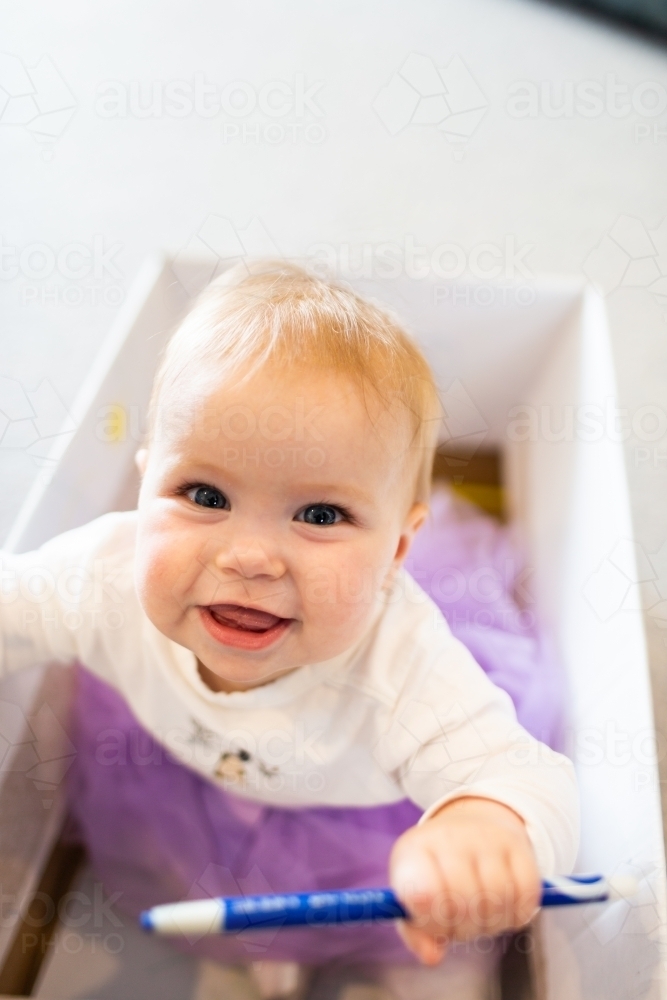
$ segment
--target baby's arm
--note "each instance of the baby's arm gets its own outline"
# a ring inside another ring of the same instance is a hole
[[[428,964],[440,960],[446,940],[460,940],[520,927],[528,921],[539,902],[540,876],[570,872],[575,859],[578,841],[578,799],[572,763],[533,739],[517,722],[509,697],[493,686],[462,643],[449,636],[435,656],[415,663],[394,710],[392,722],[375,751],[378,758],[394,765],[394,772],[409,797],[426,810],[418,825],[405,833],[394,846],[390,868],[391,884],[415,919],[401,928],[406,943]]]
[[[117,574],[117,560],[113,551],[118,535],[118,515],[112,514],[55,537],[36,549],[19,555],[0,551],[0,677],[36,664],[52,661],[69,662],[75,659],[95,661],[96,656],[86,656],[104,643],[104,632],[117,630],[126,610],[123,597],[114,585]]]

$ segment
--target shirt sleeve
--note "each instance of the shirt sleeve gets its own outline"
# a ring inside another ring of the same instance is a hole
[[[125,531],[118,533],[124,514],[106,514],[83,526],[58,535],[33,551],[19,554],[0,552],[0,677],[39,663],[58,661],[65,663],[76,659],[97,661],[99,657],[89,656],[100,644],[101,637],[116,630],[123,621],[127,603],[122,582],[124,552],[116,551]]]
[[[376,756],[412,801],[425,810],[420,823],[426,822],[441,806],[457,798],[471,796],[487,798],[507,805],[524,820],[542,876],[569,873],[574,865],[579,840],[579,804],[573,765],[567,758],[537,741],[518,723],[510,697],[491,682],[464,645],[449,633],[432,653],[414,661],[391,714],[390,721],[376,748]]]

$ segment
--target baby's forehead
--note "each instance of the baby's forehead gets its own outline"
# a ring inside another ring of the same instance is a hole
[[[266,368],[243,380],[212,377],[175,386],[160,402],[160,415],[155,425],[156,459],[167,468],[186,467],[227,473],[250,480],[259,471],[270,469],[276,482],[291,484],[295,478],[332,484],[341,479],[351,483],[390,484],[405,477],[411,430],[405,409],[392,406],[351,379],[326,370],[276,371]]]
[[[284,368],[274,364],[267,364],[254,370],[228,373],[209,369],[189,373],[162,390],[156,405],[156,423],[170,429],[169,439],[183,440],[206,431],[213,434],[216,428],[225,437],[240,439],[257,431],[268,440],[280,440],[289,437],[320,439],[334,424],[340,434],[346,431],[376,440],[388,434],[404,447],[403,436],[410,431],[410,416],[405,407],[394,399],[383,398],[378,389],[347,373],[328,368],[303,365]]]

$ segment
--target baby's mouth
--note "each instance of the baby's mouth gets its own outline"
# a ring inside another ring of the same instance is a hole
[[[232,604],[219,604],[209,606],[210,613],[219,623],[228,627],[251,632],[265,632],[280,622],[287,620],[276,615],[258,609]]]

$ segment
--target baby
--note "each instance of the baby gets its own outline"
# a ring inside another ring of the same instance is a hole
[[[283,262],[236,267],[209,287],[172,338],[161,362],[151,397],[148,440],[136,457],[142,480],[137,512],[113,513],[53,539],[35,552],[3,558],[5,592],[2,597],[3,673],[46,659],[77,660],[120,692],[143,727],[182,765],[199,773],[233,804],[259,803],[305,818],[311,808],[367,811],[408,801],[418,808],[416,824],[398,826],[386,876],[413,918],[396,925],[403,942],[433,977],[449,969],[448,945],[524,926],[537,910],[541,877],[572,870],[578,841],[577,799],[572,766],[521,730],[508,697],[490,682],[423,590],[401,569],[412,540],[427,516],[432,464],[440,418],[437,392],[427,361],[392,316],[349,291]],[[416,1000],[417,965],[406,995]],[[304,891],[309,885],[270,886]]]

